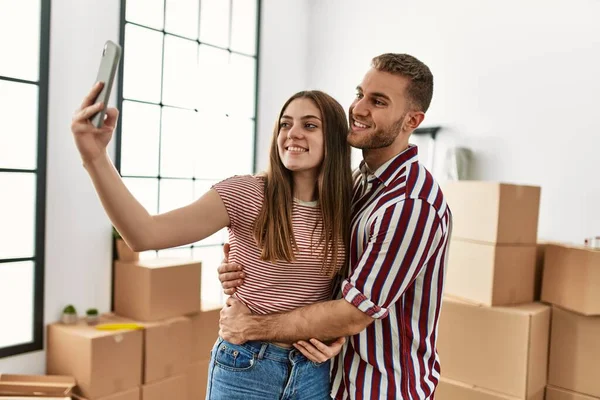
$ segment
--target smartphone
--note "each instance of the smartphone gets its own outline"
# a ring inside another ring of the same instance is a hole
[[[95,98],[94,105],[102,101],[105,105],[103,109],[91,117],[92,124],[97,128],[101,128],[103,125],[107,106],[111,92],[118,65],[121,58],[122,51],[121,46],[109,40],[104,45],[97,77],[95,82],[104,82],[104,86],[96,99]]]

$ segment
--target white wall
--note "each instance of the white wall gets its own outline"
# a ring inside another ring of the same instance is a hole
[[[263,0],[262,4],[259,79],[259,106],[257,124],[257,172],[266,169],[274,125],[281,107],[292,94],[298,91],[306,89],[308,78],[308,34],[310,27],[309,19],[310,3],[306,0]]]
[[[108,39],[119,41],[120,0],[61,0],[52,2],[51,18],[47,182],[45,317],[46,324],[57,320],[63,307],[71,302],[82,311],[89,307],[97,307],[102,313],[110,309],[112,251],[111,226],[97,198],[87,174],[82,166],[70,132],[70,122],[73,113],[95,80],[102,44]],[[258,165],[261,170],[266,164],[273,126],[280,107],[291,94],[305,88],[308,76],[307,53],[307,38],[309,2],[303,0],[263,0],[260,53],[258,131]],[[0,359],[0,372],[25,373],[45,373],[45,351]],[[113,91],[113,106],[117,96]],[[113,142],[110,154],[115,154]]]
[[[600,90],[600,25],[596,22],[600,13],[600,1],[594,0],[512,0],[502,1],[460,0],[453,1],[435,0],[416,2],[389,0],[366,3],[361,0],[311,0],[309,60],[309,85],[329,92],[347,107],[353,99],[354,89],[368,68],[371,57],[384,52],[403,52],[415,55],[431,67],[435,78],[434,100],[423,125],[443,125],[435,165],[441,165],[445,146],[465,145],[476,151],[473,178],[540,185],[542,190],[539,230],[539,238],[583,243],[582,238],[600,233],[600,181],[597,177],[598,165],[595,157],[600,149],[600,120],[597,109]]]

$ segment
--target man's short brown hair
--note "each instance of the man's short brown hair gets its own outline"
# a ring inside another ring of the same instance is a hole
[[[426,112],[430,105],[433,93],[433,76],[429,68],[422,62],[416,58],[408,54],[386,53],[373,58],[371,65],[377,70],[403,76],[409,78],[411,82],[407,88],[407,96],[412,105],[421,111]]]

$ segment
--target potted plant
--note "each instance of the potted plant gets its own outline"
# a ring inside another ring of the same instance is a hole
[[[135,261],[139,260],[139,252],[136,252],[130,249],[117,230],[113,226],[113,236],[116,240],[117,256],[118,260],[123,261]]]
[[[77,313],[75,308],[72,304],[68,305],[64,308],[62,313],[61,320],[64,324],[76,324],[78,319]]]
[[[86,311],[86,319],[88,324],[90,325],[94,325],[98,322],[99,318],[99,314],[97,309],[93,308],[91,308]]]

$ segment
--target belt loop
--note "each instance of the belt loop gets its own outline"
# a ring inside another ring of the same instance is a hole
[[[268,343],[262,343],[258,356],[258,360],[263,359],[264,355],[265,352],[268,346]]]

